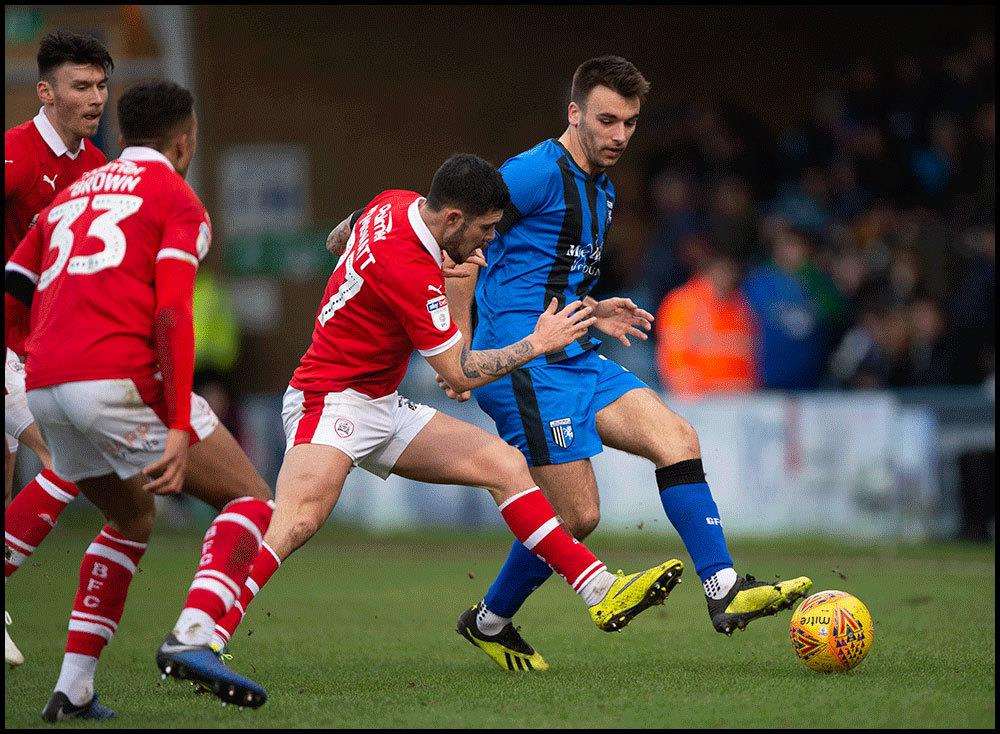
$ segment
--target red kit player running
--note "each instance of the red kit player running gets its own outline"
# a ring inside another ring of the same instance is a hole
[[[43,105],[34,118],[5,132],[5,264],[21,239],[33,225],[39,212],[51,203],[57,193],[87,171],[105,164],[105,155],[88,139],[96,133],[108,96],[107,82],[114,65],[108,51],[97,39],[56,30],[42,39],[37,56],[39,79],[36,92]],[[5,335],[5,579],[10,577],[34,551],[54,526],[61,512],[78,493],[76,486],[53,471],[50,453],[26,404],[23,365],[19,355],[23,355],[24,334],[15,329]],[[44,469],[11,500],[14,460],[20,441],[38,455]],[[19,665],[25,660],[5,628],[5,659],[8,664]],[[7,301],[7,308],[16,312],[21,304]]]
[[[191,93],[175,84],[162,82],[134,86],[118,101],[119,124],[125,148],[118,159],[88,173],[61,192],[16,249],[6,267],[5,291],[30,308],[26,369],[27,401],[53,451],[54,470],[77,485],[109,520],[84,554],[59,680],[42,716],[49,722],[71,717],[108,718],[114,713],[96,701],[94,678],[99,656],[118,627],[130,582],[144,552],[154,522],[154,494],[187,492],[222,510],[206,533],[200,563],[172,638],[192,678],[202,681],[223,699],[258,706],[267,694],[254,683],[230,672],[198,637],[207,638],[239,594],[270,520],[269,492],[243,452],[201,398],[191,393],[194,355],[192,301],[196,269],[209,248],[211,232],[206,210],[183,178],[196,148],[196,127]]]
[[[253,596],[286,558],[313,535],[333,510],[349,472],[356,465],[384,479],[391,473],[419,481],[484,487],[492,494],[511,532],[566,580],[588,605],[592,619],[602,630],[618,630],[643,609],[662,601],[681,575],[682,564],[674,559],[639,574],[614,575],[583,545],[571,537],[531,478],[523,456],[496,436],[402,397],[396,392],[415,348],[448,383],[466,390],[493,381],[537,356],[561,349],[585,333],[594,320],[588,307],[576,301],[557,313],[555,298],[538,320],[533,333],[505,348],[473,352],[450,317],[442,272],[445,254],[460,264],[491,240],[509,196],[501,176],[490,164],[472,155],[455,155],[436,172],[427,199],[411,191],[391,190],[380,194],[330,235],[347,240],[346,248],[330,278],[317,315],[311,345],[294,374],[284,399],[286,454],[278,479],[275,510],[263,544],[239,601],[216,629],[221,642],[229,638]]]

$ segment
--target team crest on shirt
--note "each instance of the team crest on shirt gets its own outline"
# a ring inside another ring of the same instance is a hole
[[[440,295],[428,300],[426,304],[426,308],[430,315],[435,328],[441,331],[446,331],[449,327],[451,323],[450,314],[448,307],[448,298],[444,295]]]
[[[550,421],[549,425],[553,440],[560,447],[566,449],[573,443],[574,436],[571,418],[563,418],[556,420]]]

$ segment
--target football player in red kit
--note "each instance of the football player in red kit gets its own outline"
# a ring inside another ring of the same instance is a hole
[[[31,309],[25,363],[28,404],[53,452],[53,465],[59,475],[75,483],[109,520],[84,554],[60,676],[42,715],[49,722],[72,717],[107,718],[114,714],[93,693],[98,658],[118,627],[130,583],[145,550],[155,517],[154,495],[185,491],[222,510],[206,532],[200,563],[172,636],[188,671],[224,700],[259,706],[267,695],[258,685],[229,671],[201,639],[207,638],[239,594],[271,518],[270,492],[237,444],[201,398],[191,392],[194,358],[192,302],[196,271],[211,242],[211,226],[203,205],[183,178],[195,151],[197,130],[191,93],[173,83],[161,82],[133,86],[119,99],[118,114],[124,150],[119,158],[84,175],[58,195],[14,251],[5,269],[5,293]]]
[[[285,393],[283,412],[287,451],[278,479],[275,511],[262,548],[237,602],[216,629],[220,643],[228,640],[250,601],[281,563],[315,533],[334,508],[349,472],[356,465],[384,479],[393,473],[423,482],[485,487],[493,496],[506,523],[517,538],[561,575],[586,604],[596,625],[606,632],[623,628],[638,612],[663,601],[680,576],[683,564],[673,559],[638,574],[613,574],[581,543],[571,537],[534,481],[521,454],[496,436],[399,395],[397,391],[414,349],[418,351],[440,375],[465,390],[496,380],[534,358],[558,350],[584,335],[594,321],[590,308],[576,300],[558,312],[555,298],[538,319],[532,333],[502,349],[470,350],[467,339],[451,320],[442,271],[446,255],[460,264],[491,240],[509,195],[501,176],[488,162],[467,154],[449,158],[435,174],[427,198],[411,191],[391,190],[381,193],[338,228],[348,241],[318,309],[311,343]]]
[[[38,213],[52,202],[59,191],[87,171],[106,163],[105,155],[88,139],[96,133],[108,96],[108,78],[114,64],[106,48],[94,38],[56,30],[42,39],[37,56],[39,79],[36,91],[43,106],[34,118],[5,132],[5,225],[5,263],[34,222]],[[22,361],[24,334],[15,330],[5,334],[5,579],[10,577],[34,551],[54,526],[61,512],[78,493],[76,486],[53,472],[50,453],[26,404]],[[11,500],[14,458],[20,441],[37,453],[44,469]],[[24,659],[5,628],[5,662],[20,665]],[[17,302],[7,306],[17,310]]]

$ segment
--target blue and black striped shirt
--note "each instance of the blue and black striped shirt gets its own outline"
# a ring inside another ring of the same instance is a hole
[[[574,162],[569,152],[555,139],[549,139],[506,161],[500,171],[510,191],[512,203],[497,227],[497,238],[491,242],[485,252],[488,266],[480,272],[476,290],[476,323],[473,345],[475,349],[501,348],[531,334],[539,316],[554,296],[561,306],[589,295],[600,274],[600,265],[615,198],[614,188],[606,173],[590,176]],[[562,351],[536,358],[526,366],[555,362],[599,346],[599,342],[586,335]]]

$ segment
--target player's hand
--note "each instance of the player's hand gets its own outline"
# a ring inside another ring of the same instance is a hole
[[[566,305],[563,309],[557,312],[558,300],[553,298],[544,312],[540,315],[531,339],[540,353],[549,353],[563,348],[586,334],[589,327],[595,324],[596,319],[593,315],[593,309],[580,301],[575,301]]]
[[[163,495],[179,493],[183,488],[187,457],[190,440],[189,434],[186,430],[170,429],[168,432],[162,457],[157,461],[145,467],[142,472],[149,481],[144,485],[144,489],[153,494]]]
[[[597,302],[594,307],[594,315],[596,319],[595,327],[602,332],[615,338],[626,347],[631,347],[629,336],[647,341],[648,337],[647,333],[651,330],[654,319],[653,315],[637,306],[630,298],[613,297]]]
[[[436,374],[436,380],[437,384],[445,393],[449,398],[458,402],[465,402],[471,398],[471,391],[458,392],[453,389],[442,376]]]
[[[466,259],[463,263],[459,265],[454,262],[446,253],[442,251],[443,259],[442,271],[445,278],[464,278],[471,277],[476,275],[480,267],[486,267],[487,263],[481,249],[475,249]]]

